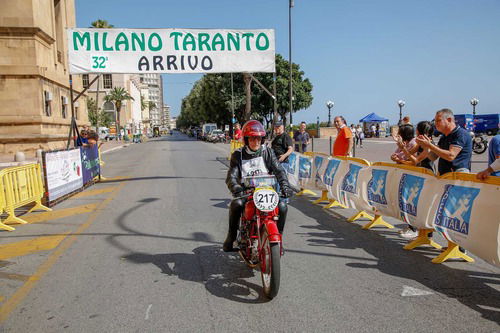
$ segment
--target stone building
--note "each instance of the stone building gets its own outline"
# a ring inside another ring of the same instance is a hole
[[[66,28],[75,26],[75,13],[74,0],[0,0],[0,153],[12,153],[16,151],[32,151],[39,148],[46,149],[59,149],[66,147],[71,121],[71,108],[67,51]],[[79,126],[88,124],[85,95],[75,103],[75,115]],[[82,77],[73,75],[74,98],[82,89]]]

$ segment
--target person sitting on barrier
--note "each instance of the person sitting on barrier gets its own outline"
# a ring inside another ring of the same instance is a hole
[[[271,142],[271,147],[273,150],[280,163],[287,163],[289,155],[293,153],[293,143],[292,139],[288,134],[284,132],[284,126],[282,121],[276,121],[274,125],[274,129],[276,136]]]
[[[480,172],[476,175],[477,179],[483,180],[490,176],[495,176],[500,177],[500,134],[498,134],[490,141],[488,151],[488,167],[484,170]]]
[[[419,135],[416,140],[418,145],[424,149],[430,149],[429,157],[432,161],[439,158],[438,165],[438,171],[439,175],[451,172],[470,172],[471,167],[472,147],[472,140],[470,134],[464,129],[456,125],[453,112],[449,109],[442,109],[436,112],[435,119],[435,125],[437,130],[442,133],[437,146],[433,144],[431,137],[426,135]]]
[[[408,151],[408,152],[412,151],[417,144],[416,143],[414,133],[414,129],[412,125],[407,124],[399,126],[398,135],[393,135],[393,139],[397,142],[398,147],[396,150],[391,156],[391,160],[397,163],[401,163],[409,159],[404,152],[404,150]]]
[[[410,150],[406,149],[406,146],[398,144],[407,159],[405,160],[400,160],[399,162],[406,165],[411,165],[425,168],[430,170],[435,173],[434,163],[428,157],[429,149],[424,149],[417,144]],[[431,122],[427,121],[422,121],[417,124],[416,133],[417,136],[422,135],[430,136],[431,138],[434,130]]]
[[[264,128],[260,122],[256,120],[249,120],[243,127],[242,132],[245,146],[233,152],[231,156],[230,165],[226,179],[226,183],[234,198],[231,202],[229,214],[229,226],[228,233],[223,245],[223,251],[228,252],[233,251],[233,244],[236,239],[240,218],[244,208],[246,200],[242,197],[244,193],[243,178],[248,176],[274,174],[278,180],[283,197],[286,198],[292,196],[292,191],[287,179],[286,173],[270,147],[263,145],[266,133]],[[287,212],[287,205],[284,200],[280,199],[279,206],[279,219],[277,225],[279,231],[282,235],[284,229]]]

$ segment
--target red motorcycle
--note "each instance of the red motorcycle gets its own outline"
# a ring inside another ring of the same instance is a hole
[[[280,259],[283,253],[282,242],[282,237],[277,228],[277,222],[279,214],[279,196],[276,190],[277,184],[275,176],[253,176],[255,177],[244,177],[244,184],[247,189],[245,209],[242,215],[237,239],[239,246],[239,254],[249,267],[254,268],[259,266],[263,285],[263,289],[265,296],[272,299],[277,295],[280,284]]]

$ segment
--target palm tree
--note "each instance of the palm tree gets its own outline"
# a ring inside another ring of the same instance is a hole
[[[110,24],[109,24],[107,20],[106,20],[99,19],[91,23],[91,28],[112,28],[115,26]]]
[[[119,138],[121,139],[120,116],[120,112],[122,104],[123,101],[128,100],[134,100],[134,98],[122,87],[115,87],[110,91],[108,95],[105,96],[105,101],[108,102],[112,102],[115,104],[117,115],[117,129]]]

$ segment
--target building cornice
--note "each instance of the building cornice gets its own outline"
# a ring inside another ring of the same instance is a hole
[[[53,44],[56,40],[46,33],[41,29],[37,27],[4,27],[0,26],[0,36],[19,37],[29,37],[36,36],[44,41],[49,44]]]

